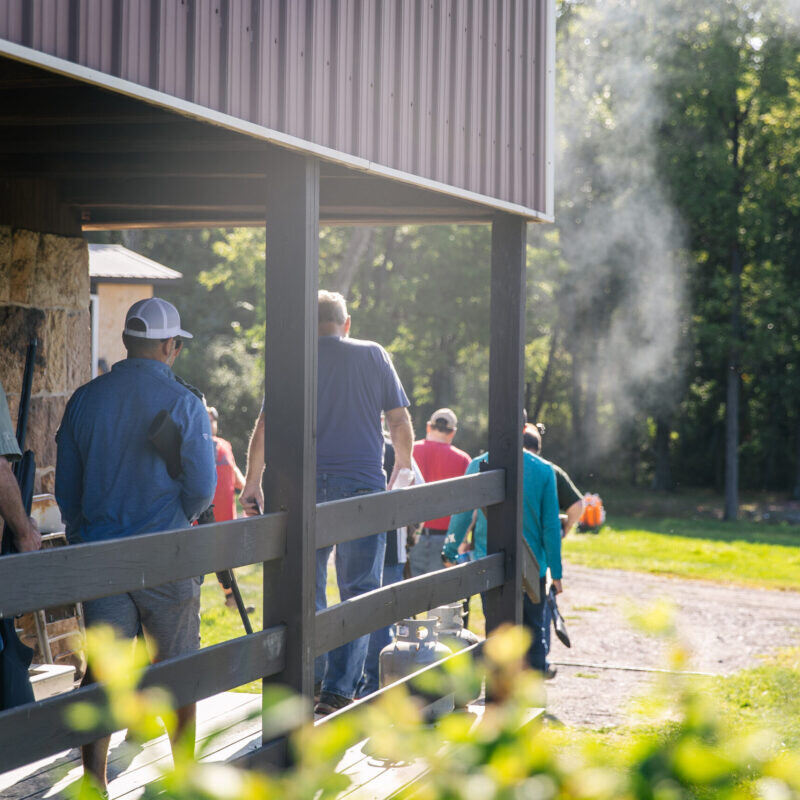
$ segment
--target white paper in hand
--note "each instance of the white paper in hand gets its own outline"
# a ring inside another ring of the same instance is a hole
[[[408,468],[401,468],[397,473],[394,482],[391,487],[392,490],[406,488],[414,483],[414,473],[412,469]]]

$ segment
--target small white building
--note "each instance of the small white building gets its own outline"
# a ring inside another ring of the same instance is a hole
[[[154,286],[170,284],[183,278],[181,273],[130,250],[121,245],[105,244],[89,244],[89,268],[91,287],[92,329],[92,378],[105,371],[126,355],[121,336],[126,312],[136,301],[154,296]]]

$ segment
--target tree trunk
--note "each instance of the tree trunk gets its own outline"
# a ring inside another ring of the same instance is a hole
[[[446,354],[445,363],[434,369],[431,378],[431,385],[434,407],[436,409],[453,405],[455,397],[454,378],[454,366],[456,359],[455,355],[451,353],[454,345],[452,337],[442,336],[439,342],[439,352]]]
[[[524,400],[524,408],[528,415],[528,421],[532,421],[530,416],[533,405],[533,381],[526,381],[525,385]]]
[[[366,227],[354,227],[344,253],[338,269],[332,278],[331,283],[332,291],[337,291],[347,298],[351,287],[363,258],[372,243],[373,229]]]
[[[796,430],[795,453],[795,474],[794,485],[792,493],[792,498],[796,500],[800,500],[800,420],[798,420]]]
[[[526,406],[529,413],[529,421],[534,423],[538,420],[547,396],[558,339],[558,328],[554,327],[552,331],[547,363],[538,388],[536,394],[536,401],[534,407]]]
[[[659,416],[656,418],[655,449],[655,465],[652,488],[659,491],[671,491],[673,488],[671,472],[670,449],[670,427],[665,417]]]
[[[583,418],[581,380],[582,370],[580,362],[580,355],[577,348],[572,352],[571,369],[570,405],[572,428],[570,440],[570,472],[576,472],[579,476],[583,476],[585,467],[582,457],[584,451],[583,442]]]
[[[734,245],[731,258],[731,275],[733,282],[731,301],[730,334],[731,338],[727,369],[725,432],[725,487],[724,520],[735,521],[738,517],[739,461],[738,463],[740,382],[739,369],[739,347],[741,312],[741,279],[742,265],[738,245]]]

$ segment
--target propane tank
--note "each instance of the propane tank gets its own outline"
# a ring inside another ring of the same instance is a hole
[[[464,627],[463,622],[464,612],[462,603],[456,602],[432,609],[427,612],[427,618],[437,620],[438,624],[437,629],[439,640],[445,644],[455,653],[480,641],[480,637]],[[462,708],[477,700],[481,693],[481,679],[476,684],[471,691],[465,686],[461,686],[461,690],[454,698],[455,707]]]
[[[379,682],[381,687],[388,685],[451,654],[451,649],[438,641],[436,620],[424,620],[406,619],[396,624],[396,640],[384,647],[379,656]]]
[[[464,611],[462,602],[455,602],[432,609],[427,612],[427,618],[438,621],[437,633],[439,641],[445,644],[454,652],[458,651],[479,642],[480,638],[473,632],[465,628],[463,623]]]

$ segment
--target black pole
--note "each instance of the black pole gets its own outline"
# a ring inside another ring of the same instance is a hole
[[[230,587],[242,620],[245,630],[248,635],[253,633],[252,626],[239,587],[238,582],[232,570],[227,570]]]
[[[25,442],[30,403],[32,392],[32,387],[35,359],[38,346],[38,339],[34,337],[30,340],[27,350],[18,414],[16,437],[21,452],[25,453]],[[21,461],[14,465],[14,475],[19,479]]]

